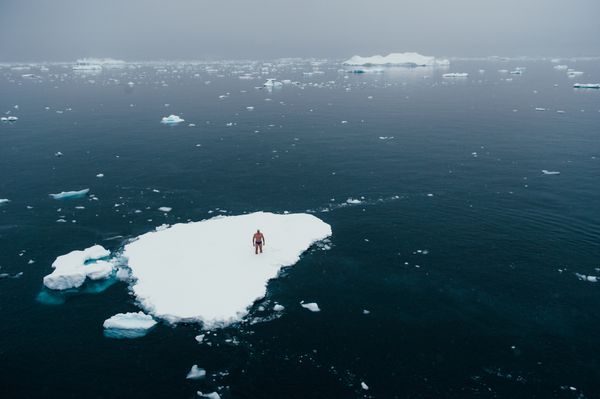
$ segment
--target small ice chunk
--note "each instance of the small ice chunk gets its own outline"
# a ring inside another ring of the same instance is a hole
[[[186,377],[186,379],[200,379],[205,377],[206,376],[206,372],[204,369],[200,368],[196,365],[193,365]]]
[[[274,311],[280,312],[284,310],[285,309],[284,306],[283,306],[279,304],[275,304],[273,308]]]
[[[119,313],[104,321],[103,326],[105,330],[105,335],[111,338],[138,338],[146,335],[149,330],[154,327],[157,323],[151,316],[140,311],[138,312]]]
[[[348,198],[346,201],[346,203],[351,204],[361,204],[362,202],[361,200],[352,198]]]
[[[311,302],[313,303],[302,303],[301,301],[301,306],[311,311],[312,312],[320,312],[320,309],[317,303]]]
[[[95,176],[98,178],[103,178],[104,176],[104,174],[102,173],[100,173]]]
[[[52,198],[57,200],[68,199],[72,199],[81,198],[85,196],[89,193],[90,189],[89,188],[77,191],[65,191],[55,194],[49,194]]]
[[[441,76],[444,78],[464,78],[468,77],[468,73],[446,73]]]
[[[220,399],[220,395],[216,392],[206,393],[207,394],[200,392],[202,391],[197,391],[197,395],[202,398],[211,399]]]
[[[198,343],[202,343],[204,339],[205,335],[206,334],[200,334],[195,337],[195,339]]]
[[[575,88],[594,89],[600,89],[600,83],[576,83],[572,86]]]
[[[183,119],[176,115],[172,114],[167,117],[163,117],[161,121],[161,123],[166,124],[177,124],[185,121]]]
[[[362,313],[365,315],[366,315],[370,314],[370,311],[366,309],[363,309]]]
[[[171,211],[173,209],[170,207],[162,206],[164,207],[159,207],[158,209],[159,211],[167,213]]]
[[[48,288],[56,290],[63,290],[71,288],[76,288],[82,285],[89,273],[90,278],[97,279],[108,276],[112,271],[112,263],[99,260],[109,256],[110,252],[100,245],[95,245],[84,250],[77,250],[56,258],[52,265],[54,271],[43,278],[44,285]]]
[[[369,390],[369,389],[368,385],[364,382],[361,382],[361,388],[364,390]]]
[[[542,173],[545,175],[558,175],[561,173],[558,171],[553,171],[545,170],[546,169],[542,170]]]
[[[4,199],[0,199],[0,204],[2,204],[10,202],[10,200],[5,198]]]
[[[541,107],[537,107],[536,106],[535,111],[546,111],[546,108]]]

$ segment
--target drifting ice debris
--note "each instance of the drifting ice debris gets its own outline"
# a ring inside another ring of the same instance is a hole
[[[200,391],[197,391],[197,395],[202,398],[211,399],[220,399],[220,395],[216,392],[207,393],[205,394]]]
[[[280,87],[284,84],[282,82],[275,80],[277,79],[269,78],[271,79],[267,79],[267,80],[263,85],[263,86],[269,88],[276,87]]]
[[[8,278],[12,279],[16,279],[21,277],[23,274],[23,272],[18,272],[17,274],[11,275],[7,273],[0,273],[0,279]]]
[[[104,175],[103,173],[100,173],[96,175],[97,178],[101,178],[105,176]]]
[[[542,173],[545,175],[558,175],[561,173],[558,171],[554,171],[542,170]]]
[[[300,302],[301,306],[311,311],[312,312],[320,312],[320,309],[317,303],[306,303]]]
[[[572,86],[575,88],[595,89],[600,89],[600,83],[590,83],[584,84],[580,83],[576,83]]]
[[[162,206],[164,207],[159,207],[158,210],[162,212],[167,213],[171,211],[173,209],[170,207],[166,207]]]
[[[573,69],[569,69],[567,72],[567,74],[569,77],[573,77],[583,75],[583,72],[574,70]]]
[[[198,343],[202,343],[204,339],[205,335],[206,334],[200,334],[195,337],[195,339]]]
[[[580,274],[581,273],[576,273],[574,274],[578,277],[577,278],[583,281],[593,282],[595,283],[599,281],[600,277],[596,276]]]
[[[183,119],[176,115],[172,114],[167,117],[163,117],[161,121],[161,123],[166,124],[177,124],[185,121]]]
[[[362,202],[362,201],[358,199],[348,198],[346,201],[347,204],[361,204]]]
[[[364,390],[369,390],[369,389],[368,385],[364,382],[361,382],[361,388]]]
[[[200,379],[205,377],[206,376],[206,372],[204,369],[200,368],[196,365],[193,365],[191,369],[188,373],[186,377],[186,379]]]
[[[0,199],[0,204],[2,204],[10,202],[10,200],[8,199]]]
[[[281,304],[276,304],[275,306],[274,304],[273,310],[279,312],[283,311],[285,309],[284,306],[280,305]]]
[[[343,62],[343,65],[355,65],[359,66],[376,65],[403,66],[424,66],[445,65],[449,65],[449,61],[445,59],[437,59],[434,57],[426,56],[413,52],[407,52],[405,53],[391,53],[386,56],[377,55],[368,57],[354,56]]]
[[[81,198],[85,196],[89,193],[90,189],[88,188],[89,189],[85,189],[77,191],[65,191],[55,194],[49,194],[49,196],[56,200]]]
[[[536,106],[535,111],[546,111],[546,108],[538,107],[537,108]]]
[[[18,117],[14,116],[10,116],[6,117],[0,117],[0,121],[5,122],[14,122],[18,120]]]
[[[463,78],[468,77],[468,73],[446,73],[441,76],[444,78]]]
[[[77,250],[56,258],[52,265],[54,271],[43,278],[43,283],[48,289],[61,290],[80,287],[84,282],[87,276],[95,280],[108,277],[112,273],[113,267],[113,263],[100,259],[107,258],[111,253],[100,245],[95,245],[84,250]]]
[[[152,317],[140,311],[140,312],[119,313],[104,321],[103,325],[105,336],[112,338],[138,338],[147,334],[150,329],[154,327],[157,323]]]
[[[57,157],[62,157],[63,155],[63,153],[59,151],[55,153],[54,156]]]
[[[567,70],[568,68],[568,66],[566,65],[558,65],[554,66],[554,69],[559,70]]]
[[[172,323],[183,322],[202,322],[207,329],[240,321],[248,312],[251,305],[265,295],[267,282],[276,277],[282,267],[294,265],[299,259],[301,254],[315,243],[331,235],[331,227],[313,215],[307,214],[295,214],[281,215],[263,212],[235,216],[221,216],[198,222],[176,224],[165,230],[149,232],[126,244],[123,253],[131,273],[131,289],[141,307],[156,317],[165,319]],[[264,232],[270,244],[257,256],[245,239],[258,228]]]

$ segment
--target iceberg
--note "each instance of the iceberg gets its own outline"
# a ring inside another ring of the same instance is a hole
[[[446,73],[441,76],[444,78],[463,78],[468,77],[468,73]]]
[[[100,245],[95,245],[84,250],[77,250],[56,258],[52,265],[54,271],[43,278],[43,283],[47,288],[55,290],[63,290],[80,287],[85,281],[88,276],[91,280],[96,280],[108,277],[112,273],[113,267],[113,263],[100,259],[107,258],[111,253]]]
[[[55,194],[49,194],[49,196],[56,200],[81,198],[85,196],[89,193],[90,189],[88,188],[89,189],[85,189],[77,191],[65,191]]]
[[[161,121],[161,123],[166,124],[177,124],[185,121],[183,119],[176,115],[174,115],[172,114],[167,117],[163,117]]]
[[[580,83],[576,83],[572,86],[575,88],[595,89],[600,89],[600,83],[590,83],[584,84]]]
[[[268,79],[267,80],[263,85],[263,86],[268,88],[279,87],[283,86],[283,83],[272,78]]]
[[[153,231],[139,236],[136,240],[125,245],[123,253],[131,273],[131,289],[139,304],[147,313],[172,323],[183,322],[202,322],[205,328],[224,326],[241,320],[248,313],[250,305],[265,295],[268,281],[276,277],[282,267],[294,265],[300,259],[300,255],[313,244],[332,235],[331,226],[311,214],[276,214],[265,212],[256,213],[236,216],[219,216],[198,222],[182,223],[157,231]],[[252,235],[259,228],[265,235],[264,253],[256,255],[251,242]]]
[[[119,313],[105,320],[103,324],[106,336],[112,338],[137,338],[146,335],[150,329],[154,327],[157,323],[152,317],[140,311],[140,312]]]
[[[301,306],[311,311],[312,312],[320,312],[320,308],[319,308],[318,304],[313,302],[314,303],[301,303]]]
[[[435,57],[425,56],[415,52],[407,52],[403,53],[391,53],[386,56],[377,55],[368,57],[363,57],[356,55],[343,62],[343,65],[360,66],[377,65],[400,66],[406,66],[411,67],[422,66],[449,65],[449,61],[445,59],[436,59]]]
[[[200,379],[205,377],[206,376],[206,372],[204,369],[200,368],[196,365],[193,365],[191,369],[188,373],[186,377],[186,379]]]

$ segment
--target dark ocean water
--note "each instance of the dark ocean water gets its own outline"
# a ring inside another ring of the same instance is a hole
[[[47,71],[0,68],[0,112],[20,117],[16,123],[0,123],[0,197],[11,201],[0,205],[0,272],[22,277],[0,279],[0,397],[8,398],[193,398],[197,391],[216,391],[225,398],[600,398],[600,282],[583,281],[576,273],[600,277],[600,90],[573,90],[573,82],[600,82],[599,60],[569,60],[562,62],[586,74],[571,80],[548,60],[458,60],[448,69],[389,69],[383,73],[347,74],[335,63],[307,62],[139,65],[92,74],[75,74],[68,66],[52,65]],[[314,248],[269,284],[267,297],[255,304],[244,323],[211,332],[202,346],[193,339],[202,330],[199,325],[158,326],[142,339],[118,340],[103,336],[102,321],[116,313],[138,310],[124,282],[89,284],[74,292],[56,294],[43,290],[42,279],[57,256],[98,243],[116,251],[129,239],[159,225],[255,211],[311,212],[333,226],[332,248],[326,252]],[[55,201],[47,194],[89,188],[98,199]],[[256,89],[268,76],[300,82],[272,90]],[[207,378],[198,382],[184,379],[192,363],[207,369]],[[279,319],[258,306],[276,301],[287,308]],[[187,121],[177,126],[161,125],[160,118],[174,112]],[[322,312],[313,314],[297,305],[301,300],[318,302]],[[470,72],[468,79],[443,79],[444,72]],[[522,76],[499,72],[525,66]],[[363,198],[362,204],[341,206],[349,198]],[[174,208],[168,215],[156,210],[162,205]],[[238,79],[242,73],[254,73],[255,80]],[[22,78],[31,72],[42,79]],[[547,176],[542,170],[561,172]]]

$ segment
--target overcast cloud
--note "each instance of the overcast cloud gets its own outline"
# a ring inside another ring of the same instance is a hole
[[[393,52],[414,51],[436,56],[485,56],[490,55],[571,56],[600,55],[600,0],[351,0],[96,0],[0,0],[0,61],[67,61],[86,56],[119,58],[127,60],[194,59],[262,59],[282,57],[348,57],[355,54],[368,55]]]

